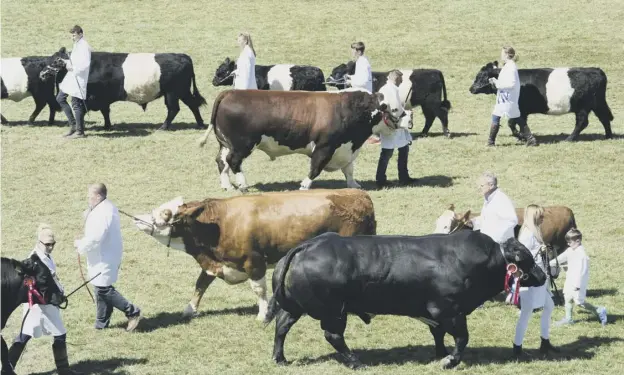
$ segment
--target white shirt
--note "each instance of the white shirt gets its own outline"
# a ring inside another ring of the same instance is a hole
[[[251,48],[247,44],[241,52],[237,61],[237,67],[235,75],[234,84],[234,89],[257,89],[257,85],[255,73],[255,56]]]
[[[355,72],[353,76],[351,76],[351,87],[357,88],[361,88],[365,89],[371,93],[373,92],[372,75],[372,70],[368,58],[363,55],[358,57],[356,61]]]
[[[91,56],[91,47],[83,37],[76,41],[71,52],[68,66],[74,70],[68,71],[63,80],[59,86],[59,89],[70,96],[82,99],[86,99],[87,91],[87,86],[90,68]]]
[[[489,236],[495,241],[501,244],[510,238],[514,238],[514,229],[518,222],[516,212],[512,201],[500,188],[496,188],[484,201],[483,207],[480,216],[472,219],[473,226],[474,230],[479,230],[483,233]]]
[[[566,272],[566,279],[564,285],[564,294],[573,294],[578,293],[577,299],[582,303],[585,297],[589,278],[589,258],[586,253],[584,247],[581,245],[575,249],[569,248],[559,255],[556,260],[552,260],[550,263],[552,266],[556,265],[557,260],[561,264],[567,264],[568,268]],[[575,291],[578,287],[579,291]]]
[[[380,132],[381,148],[388,149],[400,148],[409,144],[412,140],[411,136],[408,130],[404,128],[399,128],[388,133]],[[403,105],[403,103],[400,98],[399,88],[392,82],[389,81],[378,91],[384,95],[384,101],[394,103],[398,103],[398,111],[392,115],[395,117],[400,117],[405,111]]]
[[[85,224],[84,237],[74,242],[78,253],[87,255],[87,265],[89,278],[94,277],[99,271],[102,274],[90,282],[94,285],[102,287],[109,286],[116,282],[118,277],[118,273],[122,260],[123,246],[120,225],[120,219],[117,207],[109,200],[105,199],[97,205],[88,213]]]
[[[518,103],[520,92],[520,81],[517,67],[514,61],[510,60],[505,63],[495,84],[497,89],[496,104],[492,114],[501,117],[505,116],[508,118],[516,118],[520,116],[520,113]]]

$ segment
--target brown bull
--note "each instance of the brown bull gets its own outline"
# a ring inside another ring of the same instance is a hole
[[[238,284],[249,279],[252,289],[259,299],[259,320],[264,319],[267,309],[266,283],[265,276],[268,266],[276,263],[292,248],[304,241],[326,232],[334,232],[344,236],[376,233],[376,224],[373,203],[367,193],[356,189],[320,189],[307,191],[278,192],[239,196],[221,199],[209,199],[184,203],[181,197],[161,205],[150,214],[136,216],[135,223],[138,228],[166,245],[186,252],[194,257],[203,269],[197,279],[195,292],[184,313],[189,316],[194,314],[206,289],[217,276],[229,284]]]
[[[571,228],[575,228],[576,224],[574,214],[572,210],[565,206],[544,206],[544,218],[540,227],[544,242],[548,245],[552,245],[559,255],[568,247],[565,239],[565,235]],[[464,215],[455,213],[453,204],[436,220],[436,233],[450,233],[463,227],[472,228],[471,219],[480,215],[480,212],[473,213],[469,209]],[[516,212],[518,219],[518,223],[514,230],[516,239],[524,220],[524,208],[517,208]]]

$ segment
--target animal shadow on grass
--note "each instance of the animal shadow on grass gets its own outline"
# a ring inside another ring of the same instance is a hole
[[[100,360],[85,360],[71,364],[70,369],[85,375],[124,375],[129,373],[119,368],[130,365],[144,364],[148,362],[148,360],[144,358],[110,358],[112,359]],[[30,375],[48,375],[57,374],[56,369],[51,371],[38,373],[33,373]],[[20,373],[18,364],[17,372]]]
[[[610,288],[606,289],[593,289],[587,290],[586,295],[586,296],[591,298],[595,297],[608,296],[613,296],[619,294],[618,289],[614,288]]]
[[[427,364],[438,360],[435,356],[435,347],[431,345],[409,345],[388,349],[354,349],[353,351],[365,366],[392,365],[401,365],[407,363],[414,363]],[[561,361],[579,359],[592,359],[595,355],[593,349],[597,347],[615,342],[623,342],[624,338],[616,337],[593,337],[579,336],[577,341],[558,346],[562,351],[557,354],[552,354],[545,358],[541,356],[538,349],[523,349],[534,360],[554,360]],[[465,366],[495,364],[502,364],[517,361],[512,355],[511,343],[508,347],[480,347],[474,348],[468,347],[464,353],[462,360]],[[340,361],[336,352],[315,358],[304,358],[295,360],[294,365],[302,366],[330,361]],[[452,348],[447,346],[447,350]]]
[[[426,135],[422,135],[422,133],[418,132],[411,132],[411,136],[413,140],[416,140],[420,138],[433,138],[444,137],[444,133],[440,132],[430,132]],[[454,132],[450,131],[450,137],[451,139],[456,138],[460,138],[479,135],[477,134],[479,133],[469,132]]]
[[[192,319],[196,319],[208,316],[230,315],[249,316],[255,316],[258,312],[258,306],[240,306],[242,307],[227,308],[220,310],[207,310],[199,312],[192,317],[184,317],[182,312],[161,312],[154,316],[149,316],[141,319],[135,331],[136,332],[151,332],[157,330],[179,325],[188,324]],[[112,326],[114,328],[125,328],[127,324],[126,320],[125,322],[118,323]]]
[[[452,177],[441,175],[433,175],[431,176],[418,177],[415,183],[408,185],[395,185],[392,187],[418,187],[422,186],[437,187],[449,187],[453,185],[453,180],[457,177]],[[290,191],[299,189],[300,185],[300,181],[285,181],[282,182],[258,183],[252,186],[261,192],[272,191],[282,191],[286,190]],[[347,188],[345,180],[314,180],[311,189],[338,189]],[[375,180],[357,180],[363,190],[377,190],[377,186]]]
[[[110,130],[106,130],[103,126],[94,126],[86,128],[87,135],[91,134],[96,137],[110,138],[129,137],[135,137],[148,136],[155,132],[161,132],[166,133],[170,132],[191,130],[204,131],[200,129],[197,129],[195,123],[173,123],[168,131],[160,131],[159,129],[162,124],[150,123],[119,123],[112,126]]]
[[[1,124],[4,126],[19,126],[40,127],[44,127],[67,128],[69,131],[69,123],[65,120],[61,120],[57,119],[53,125],[48,124],[48,120],[43,120],[35,121],[34,123],[30,123],[26,120],[11,121],[7,124]],[[89,125],[93,126],[97,122],[93,121],[85,121],[85,128],[89,130]]]
[[[541,144],[556,143],[565,142],[569,134],[560,133],[560,134],[534,135],[537,141]],[[606,140],[604,133],[582,133],[577,137],[576,142],[583,141],[595,141]],[[624,139],[624,135],[619,135],[613,134],[613,139]]]

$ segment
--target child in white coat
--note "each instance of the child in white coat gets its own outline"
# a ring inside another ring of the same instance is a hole
[[[555,265],[557,261],[561,264],[567,264],[566,278],[563,291],[564,295],[566,316],[561,320],[555,323],[556,326],[568,325],[574,323],[572,315],[574,304],[594,315],[598,318],[603,326],[607,324],[607,312],[605,307],[595,307],[585,300],[587,287],[589,279],[589,259],[582,244],[582,234],[578,229],[573,228],[566,233],[565,238],[569,248],[559,255],[556,260],[552,260],[550,265]]]
[[[518,69],[515,62],[516,58],[516,52],[512,46],[502,47],[501,55],[501,59],[504,65],[497,78],[490,78],[489,82],[497,88],[496,104],[492,113],[492,122],[490,128],[490,133],[487,146],[494,146],[496,137],[500,127],[500,121],[503,116],[507,117],[512,123],[516,123],[520,125],[520,131],[522,135],[527,141],[527,146],[536,146],[537,142],[531,133],[526,122],[526,119],[522,117],[519,108],[519,99],[521,86],[519,76]]]
[[[543,305],[543,310],[541,314],[541,338],[540,353],[545,355],[549,352],[559,352],[558,348],[553,347],[549,340],[550,325],[551,317],[554,307],[553,301],[547,286],[548,280],[544,285],[536,287],[520,288],[520,292],[521,312],[516,326],[515,335],[513,343],[513,354],[517,357],[521,356],[523,339],[532,313],[535,305]],[[535,260],[536,264],[546,272],[542,259],[542,255],[546,248],[543,242],[540,226],[543,220],[544,214],[544,210],[541,206],[535,205],[530,205],[525,208],[524,221],[519,233],[518,239],[531,253]]]
[[[242,31],[238,36],[237,41],[241,49],[241,52],[236,64],[237,68],[235,72],[234,87],[236,89],[258,89],[255,73],[255,66],[256,54],[250,34]]]
[[[62,320],[59,307],[52,305],[40,305],[36,304],[31,307],[29,312],[29,303],[24,303],[23,315],[28,314],[23,324],[23,331],[18,334],[8,353],[9,361],[15,369],[15,367],[28,341],[33,337],[37,338],[43,335],[52,335],[54,338],[52,347],[55,363],[59,374],[63,375],[70,374],[78,374],[69,368],[66,344],[66,329]],[[40,224],[37,235],[37,243],[31,254],[36,253],[45,265],[49,268],[52,275],[60,290],[64,291],[56,274],[56,266],[51,254],[56,244],[54,234],[50,226],[46,224]]]

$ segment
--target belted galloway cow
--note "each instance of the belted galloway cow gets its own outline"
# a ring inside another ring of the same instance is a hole
[[[202,269],[196,283],[195,293],[185,311],[186,316],[196,313],[201,299],[206,289],[216,277],[230,284],[239,284],[249,279],[253,292],[258,296],[259,312],[257,317],[260,321],[265,317],[267,305],[265,273],[268,267],[274,265],[290,249],[303,241],[325,232],[334,232],[344,236],[377,233],[373,202],[366,192],[355,189],[317,189],[308,191],[281,192],[236,196],[228,198],[186,202],[178,198],[164,204],[150,214],[136,215],[135,225],[141,230],[166,245],[185,252],[194,257]]]
[[[406,109],[413,109],[420,105],[425,119],[425,124],[421,132],[422,137],[427,135],[436,117],[441,121],[443,132],[446,137],[450,137],[450,133],[448,129],[448,113],[451,108],[451,103],[447,98],[447,94],[444,76],[440,70],[434,69],[413,69],[409,70],[401,70],[404,78],[403,81],[399,87],[400,97]],[[345,88],[344,79],[345,74],[353,75],[355,72],[355,62],[349,61],[348,63],[339,65],[333,69],[331,74],[327,81],[327,85],[334,86],[340,90]],[[373,91],[378,92],[387,82],[389,71],[372,71],[373,87]]]
[[[463,230],[449,235],[436,234],[421,236],[361,236],[344,237],[331,233],[322,234],[295,247],[275,266],[272,282],[274,294],[270,301],[265,325],[276,319],[273,358],[278,364],[285,363],[284,342],[287,334],[294,324],[305,314],[319,321],[326,339],[342,357],[348,367],[357,368],[362,366],[360,360],[346,345],[344,337],[348,314],[355,314],[368,324],[372,314],[399,315],[418,319],[427,324],[434,338],[436,356],[443,358],[441,363],[443,368],[452,368],[459,364],[469,339],[466,317],[479,306],[504,289],[508,272],[520,277],[522,286],[540,286],[546,281],[546,275],[535,263],[531,254],[520,242],[513,238],[500,245],[483,233]],[[455,349],[449,355],[444,344],[444,337],[447,332],[455,338]]]
[[[326,91],[324,74],[320,68],[314,66],[286,64],[277,64],[273,65],[255,65],[255,74],[257,86],[259,90],[274,90],[287,91],[292,90],[315,91]],[[236,61],[232,60],[228,57],[224,61],[217,69],[213,78],[212,84],[215,86],[233,86],[234,74],[237,68]]]
[[[28,258],[22,261],[17,260],[4,257],[1,258],[1,328],[4,329],[11,314],[23,303],[29,303],[29,291],[31,285],[34,290],[33,303],[40,303],[60,305],[67,300],[58,287],[49,269],[39,258],[35,253]],[[8,347],[3,337],[0,337],[1,341],[1,352],[2,374],[15,374],[8,357]],[[39,300],[37,295],[41,296],[43,300]]]
[[[400,127],[411,127],[411,118],[395,98],[384,98],[383,94],[354,89],[337,92],[230,90],[220,93],[214,101],[211,122],[199,144],[204,146],[213,128],[219,145],[219,149],[216,160],[220,176],[221,187],[228,190],[233,189],[229,175],[230,169],[235,175],[239,190],[246,191],[248,186],[241,168],[242,162],[256,148],[265,152],[273,160],[281,155],[302,154],[311,157],[309,175],[301,183],[301,190],[309,189],[313,181],[323,170],[328,171],[342,170],[349,188],[360,188],[359,184],[353,178],[354,163],[363,144],[372,133],[388,133]]]
[[[588,115],[593,111],[603,125],[605,132],[605,136],[608,140],[613,137],[610,123],[614,118],[606,100],[607,77],[603,70],[598,68],[571,67],[573,68],[546,68],[522,69],[518,70],[521,86],[518,104],[521,116],[526,121],[529,114],[563,115],[569,113],[576,113],[576,125],[572,133],[567,137],[566,141],[573,141],[577,139],[581,131],[588,126]],[[500,71],[499,64],[495,61],[484,65],[477,74],[474,81],[469,90],[473,94],[496,94],[497,90],[489,82],[489,78],[498,78]],[[515,123],[510,121],[508,124],[514,136],[520,140],[526,140],[524,135],[519,133],[515,127]]]
[[[180,110],[179,99],[188,106],[194,116],[197,123],[197,128],[205,129],[199,107],[207,103],[197,89],[192,59],[189,55],[180,53],[123,53],[93,52],[91,56],[91,62],[87,87],[87,109],[91,111],[101,111],[104,118],[104,128],[108,130],[112,127],[110,116],[110,105],[118,101],[126,101],[138,103],[145,111],[147,104],[163,96],[168,111],[167,116],[160,130],[170,130],[172,122]],[[40,74],[42,80],[47,81],[52,79],[55,75],[67,72],[62,59],[69,59],[65,46],[52,56],[54,60]]]

